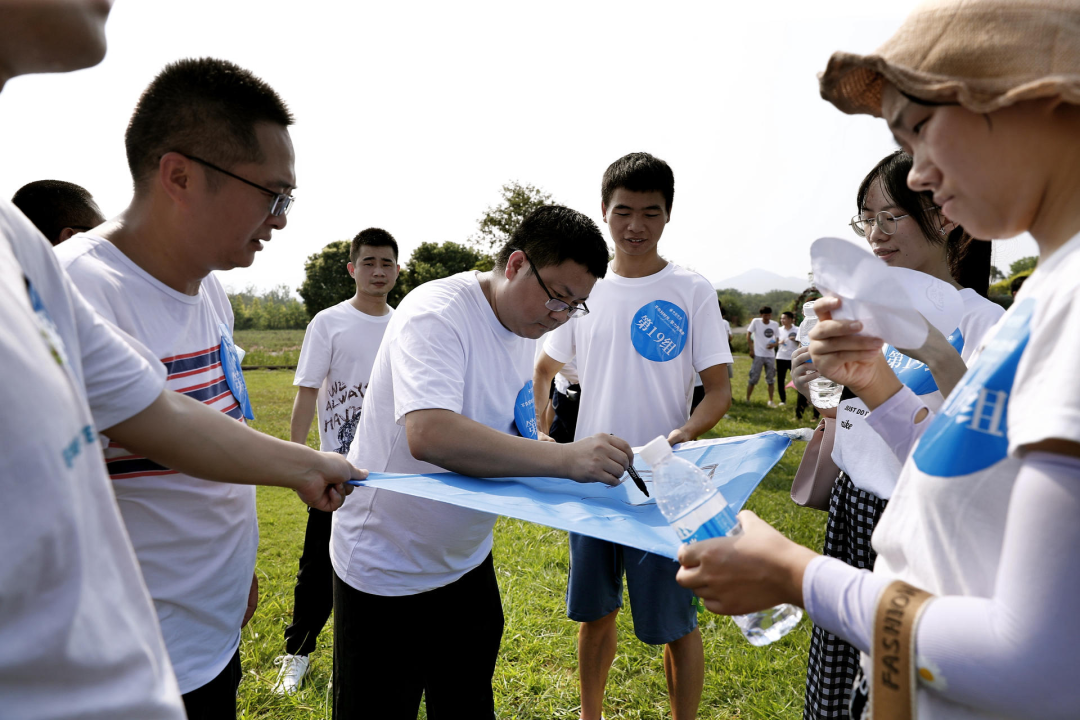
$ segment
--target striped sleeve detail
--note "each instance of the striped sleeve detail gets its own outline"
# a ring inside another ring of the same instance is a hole
[[[244,422],[242,409],[228,386],[221,363],[219,346],[215,346],[203,350],[170,356],[161,360],[167,371],[166,389],[181,393],[219,411],[240,422]],[[142,456],[133,455],[117,444],[111,442],[104,452],[108,471],[112,479],[126,479],[174,474],[179,474]]]

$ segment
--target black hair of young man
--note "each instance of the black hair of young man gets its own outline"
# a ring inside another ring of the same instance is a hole
[[[647,153],[637,152],[626,155],[612,163],[605,171],[602,181],[602,199],[604,206],[608,207],[616,189],[621,188],[634,192],[660,192],[665,200],[666,210],[670,215],[674,194],[674,173],[666,162]]]
[[[791,318],[794,322],[795,317],[794,313],[790,311],[784,311],[781,315],[781,317],[787,317]]]
[[[599,279],[605,276],[608,263],[608,248],[597,225],[584,214],[563,206],[551,205],[536,209],[525,218],[496,257],[495,269],[504,269],[512,253],[516,250],[522,250],[530,260],[531,270],[560,264],[569,259],[585,267],[589,274]]]
[[[155,172],[163,155],[173,151],[197,157],[226,169],[243,162],[259,162],[263,160],[255,129],[256,125],[264,122],[288,127],[295,121],[281,97],[268,85],[250,72],[228,61],[211,58],[178,60],[166,66],[144,91],[137,104],[124,136],[128,162],[137,192],[144,180]],[[211,173],[209,183],[225,182],[219,173]]]
[[[12,203],[19,208],[54,246],[62,242],[62,232],[68,228],[78,231],[88,230],[102,223],[105,218],[89,191],[76,184],[58,180],[42,180],[29,183],[20,188],[12,198]]]
[[[761,306],[759,309],[759,314],[772,314],[772,308],[769,306]]]
[[[351,262],[355,264],[359,255],[361,246],[366,245],[370,247],[391,247],[396,262],[398,258],[398,246],[396,241],[390,233],[380,228],[371,227],[361,231],[354,237],[351,243],[349,258]]]

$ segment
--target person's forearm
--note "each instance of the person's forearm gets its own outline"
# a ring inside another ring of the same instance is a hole
[[[256,431],[224,414],[181,394],[166,390],[148,407],[134,416],[104,431],[105,435],[130,451],[144,456],[171,469],[199,478],[241,484],[256,484],[300,488],[314,470],[317,453],[309,448],[280,440]]]
[[[967,367],[962,358],[950,345],[945,344],[945,348],[934,347],[927,353],[925,361],[943,397],[948,397],[967,371]]]
[[[299,386],[294,402],[290,422],[290,439],[292,443],[306,444],[307,437],[317,410],[317,399],[318,389]]]
[[[565,446],[505,434],[450,410],[433,409],[414,412],[406,415],[405,424],[410,452],[417,459],[460,474],[478,477],[541,476],[568,477],[568,473],[562,462]]]
[[[728,411],[732,401],[731,389],[725,375],[725,382],[714,387],[706,389],[703,398],[691,414],[687,422],[681,427],[688,439],[695,439],[712,429]]]

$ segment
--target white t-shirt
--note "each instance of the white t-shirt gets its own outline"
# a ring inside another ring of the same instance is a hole
[[[721,335],[725,347],[727,347],[730,354],[730,340],[731,330],[729,322],[721,317],[720,321],[721,327]],[[703,387],[703,381],[701,380],[700,373],[695,371],[694,376],[694,388]]]
[[[317,405],[321,450],[325,452],[340,452],[343,446],[348,447],[355,433],[376,355],[393,310],[388,305],[387,314],[374,316],[361,312],[347,300],[317,313],[307,327],[293,384],[310,388],[318,388]]]
[[[793,324],[790,328],[785,329],[781,323],[777,331],[781,343],[776,349],[776,360],[791,360],[793,354],[799,347],[798,335],[799,327]]]
[[[51,248],[27,219],[6,201],[0,201],[0,363],[5,381],[0,384],[0,632],[0,715],[7,718],[92,718],[102,720],[181,720],[186,716],[158,624],[105,472],[95,428],[112,426],[147,408],[160,394],[164,383],[161,369],[152,367],[88,306],[61,271]],[[42,323],[46,315],[51,323],[51,343],[43,336]],[[27,278],[40,301],[37,313],[28,293]]]
[[[1018,449],[1051,438],[1080,442],[1080,374],[1062,364],[1062,359],[1080,357],[1080,334],[1062,331],[1080,325],[1080,239],[1079,235],[1040,262],[1001,321],[990,331],[965,375],[921,437],[904,466],[894,494],[871,540],[878,553],[874,573],[901,579],[935,594],[990,597],[994,592],[1011,492],[1019,470]],[[920,719],[991,717],[958,706],[922,688],[918,694]]]
[[[843,398],[837,409],[835,437],[831,458],[850,478],[854,486],[886,500],[890,498],[901,470],[901,464],[885,442],[866,422],[870,412],[864,402],[856,397]],[[966,364],[989,332],[1004,313],[1003,308],[981,296],[972,289],[966,288],[959,291],[964,304],[964,313],[957,331],[949,336],[951,342],[958,350]],[[903,382],[919,395],[927,407],[935,411],[942,405],[943,398],[934,381],[928,367],[886,345],[885,351],[891,365]]]
[[[767,347],[769,343],[775,342],[778,338],[780,326],[776,322],[771,320],[767,323],[763,322],[760,317],[753,319],[746,331],[752,335],[754,344],[754,357],[775,357],[775,348],[771,348]]]
[[[550,334],[545,343],[545,352],[557,361],[576,360],[582,389],[575,439],[580,439],[598,433],[613,433],[633,445],[642,445],[683,425],[689,416],[694,372],[732,361],[726,337],[719,334],[720,312],[713,287],[703,276],[669,263],[662,271],[643,278],[628,278],[617,275],[610,267],[605,278],[596,282],[589,299],[591,313],[582,318],[573,319]]]
[[[423,284],[404,298],[388,325],[375,364],[355,440],[347,457],[355,466],[378,472],[409,473],[439,473],[444,469],[415,459],[410,452],[404,424],[406,414],[423,409],[447,409],[504,433],[519,435],[514,416],[518,401],[532,398],[534,342],[511,333],[498,321],[483,293],[476,273],[471,271]],[[334,515],[330,554],[336,574],[351,587],[366,593],[384,596],[412,595],[448,585],[479,565],[491,551],[494,515],[381,489],[358,487]],[[532,431],[535,438],[536,413],[532,414]]]
[[[179,474],[110,442],[104,454],[121,512],[157,611],[181,692],[188,693],[215,679],[236,651],[254,569],[258,540],[254,487],[213,482]],[[101,315],[144,344],[165,367],[167,389],[183,393],[243,422],[242,411],[225,378],[219,351],[222,322],[231,334],[233,316],[226,293],[213,275],[206,276],[196,297],[173,290],[143,271],[109,241],[90,235],[79,235],[56,247],[57,256],[82,294]]]

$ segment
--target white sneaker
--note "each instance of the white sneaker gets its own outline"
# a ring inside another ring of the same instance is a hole
[[[286,654],[275,659],[275,664],[280,664],[281,667],[273,692],[280,695],[293,694],[297,691],[310,666],[310,660],[309,656]]]
[[[768,401],[767,406],[771,408],[775,408],[778,406],[772,401]]]
[[[778,407],[783,407],[787,404],[784,402],[780,402],[778,405]]]

